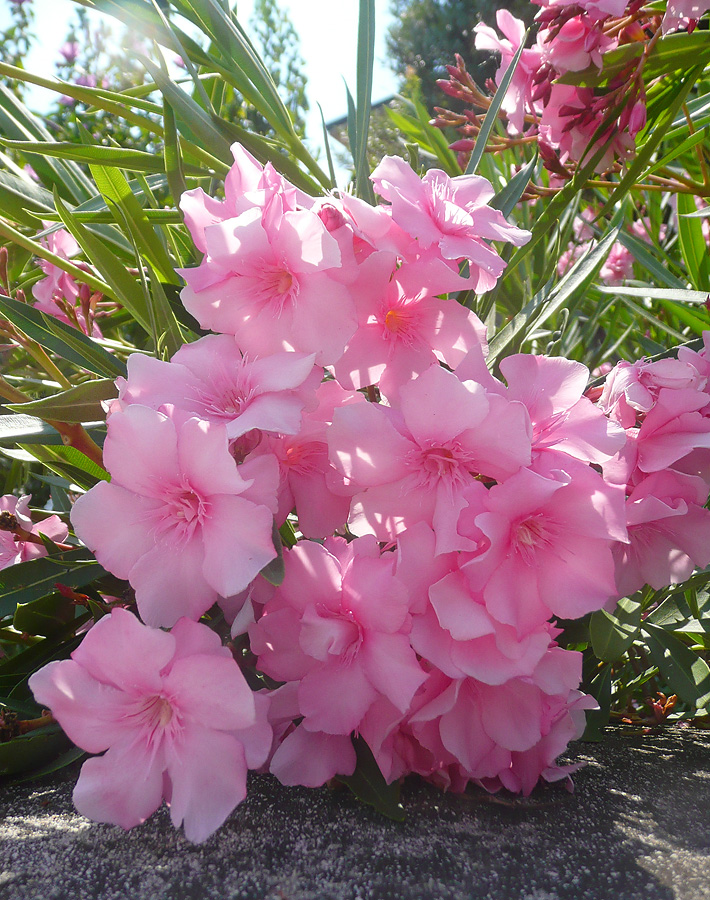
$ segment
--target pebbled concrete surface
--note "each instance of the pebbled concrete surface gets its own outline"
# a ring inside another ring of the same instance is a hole
[[[335,900],[710,900],[710,733],[685,727],[642,736],[611,729],[601,744],[575,744],[569,758],[587,760],[587,766],[576,774],[574,795],[558,784],[540,788],[527,801],[475,791],[463,796],[445,795],[415,780],[402,791],[408,819],[403,825],[386,820],[342,791],[284,788],[269,776],[253,776],[248,797],[218,833],[202,846],[191,846],[170,824],[165,808],[144,825],[127,833],[115,827],[94,824],[75,814],[70,800],[77,766],[33,784],[0,786],[0,900]]]

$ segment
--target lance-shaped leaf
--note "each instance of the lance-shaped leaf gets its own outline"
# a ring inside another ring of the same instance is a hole
[[[18,604],[27,603],[56,591],[55,584],[58,582],[73,588],[82,587],[107,574],[86,547],[79,548],[13,565],[0,571],[0,617],[14,615]]]
[[[73,423],[96,422],[105,418],[105,412],[101,402],[118,396],[117,389],[112,379],[100,379],[88,381],[55,395],[21,404],[5,404],[8,408],[18,413],[38,416],[42,419]]]
[[[95,341],[76,329],[54,317],[47,315],[27,304],[0,294],[0,314],[10,321],[23,333],[46,349],[74,364],[100,376],[114,378],[119,375],[126,375],[126,365],[107,351]]]
[[[615,662],[629,648],[638,635],[641,621],[641,605],[637,600],[630,598],[622,598],[612,614],[604,610],[598,610],[591,616],[589,628],[592,645],[595,654],[599,659],[609,662]]]
[[[689,194],[677,194],[678,211],[677,226],[681,252],[688,273],[689,279],[695,288],[706,293],[703,302],[707,299],[707,293],[710,288],[710,256],[700,220],[687,215],[696,211],[695,198]]]
[[[686,702],[698,708],[704,707],[710,700],[710,668],[704,660],[670,632],[645,620],[643,627],[643,632],[653,659],[670,689]]]
[[[150,334],[152,333],[150,314],[144,299],[137,287],[135,281],[110,249],[84,225],[77,220],[55,193],[55,202],[57,210],[68,231],[73,235],[85,253],[107,282],[111,295],[128,310],[138,323]]]
[[[94,145],[90,146],[79,144],[54,142],[47,144],[36,142],[14,141],[0,138],[0,142],[3,146],[29,154],[39,153],[44,148],[44,156],[77,161],[85,164],[94,163],[109,167],[117,167],[131,171],[150,173],[160,173],[166,171],[161,156],[143,151],[127,148]],[[208,174],[208,170],[191,165],[186,167],[189,174],[198,176]]]
[[[569,306],[570,302],[581,297],[585,290],[592,282],[606,258],[619,233],[622,214],[620,209],[610,224],[609,230],[597,245],[585,253],[553,288],[541,291],[491,339],[487,363],[491,366],[508,351],[511,346],[520,344],[533,329],[538,327],[563,307]]]
[[[469,175],[475,173],[483,156],[488,138],[497,119],[503,101],[516,70],[526,42],[528,33],[526,32],[515,55],[506,70],[496,91],[482,124],[467,166],[465,174]]]
[[[50,764],[52,760],[71,750],[73,744],[57,724],[38,729],[4,742],[0,743],[0,776],[13,776],[44,767]]]
[[[338,780],[346,784],[357,798],[363,802],[368,804],[387,817],[396,821],[404,821],[405,815],[404,810],[399,800],[399,783],[396,781],[391,784],[387,784],[369,747],[362,737],[355,737],[353,741],[355,748],[357,760],[355,771],[351,776],[337,775]]]

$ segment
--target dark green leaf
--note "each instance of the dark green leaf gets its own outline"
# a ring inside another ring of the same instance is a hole
[[[353,739],[357,757],[356,768],[352,776],[337,775],[338,780],[346,784],[358,799],[373,807],[379,812],[391,819],[401,822],[405,817],[404,809],[399,801],[399,783],[396,781],[388,785],[383,776],[369,747],[362,737],[357,737]]]
[[[17,630],[26,634],[46,637],[50,635],[60,627],[72,621],[75,617],[76,608],[72,601],[59,593],[52,593],[27,603],[18,604],[13,619],[13,627]]]
[[[642,626],[651,655],[659,670],[671,690],[686,702],[700,708],[710,702],[710,668],[704,660],[679,639],[665,629],[651,623],[647,619]]]
[[[125,364],[108,352],[96,342],[76,329],[54,317],[46,315],[28,304],[0,295],[0,313],[18,327],[22,332],[48,350],[67,360],[100,376],[114,378],[118,375],[126,375]]]
[[[536,150],[534,158],[515,174],[508,184],[491,199],[489,205],[501,211],[506,218],[510,215],[524,192],[534,172],[537,161],[538,155]]]
[[[63,552],[55,557],[44,557],[13,565],[0,571],[0,616],[14,615],[18,604],[28,603],[55,591],[55,584],[59,582],[73,588],[81,587],[107,574],[85,547]]]
[[[586,689],[596,700],[599,705],[599,710],[586,710],[586,727],[581,739],[590,742],[597,742],[602,739],[604,728],[608,726],[611,702],[611,680],[612,670],[610,665],[606,664],[596,672]]]
[[[599,610],[592,615],[590,622],[590,633],[594,654],[600,659],[609,662],[614,662],[622,656],[638,635],[641,621],[641,603],[631,598],[621,598],[613,614],[603,610]]]
[[[101,402],[119,396],[113,379],[100,379],[86,382],[54,396],[19,404],[6,404],[9,409],[21,414],[36,415],[45,420],[53,420],[59,422],[75,423],[96,422],[106,418]]]
[[[72,746],[71,742],[58,725],[50,725],[12,739],[6,742],[0,743],[0,775],[5,776],[26,773],[32,770],[46,766],[52,760],[69,750]]]
[[[280,585],[283,581],[285,574],[285,569],[283,555],[283,547],[280,532],[274,521],[272,528],[272,539],[278,555],[262,569],[260,573],[269,583],[276,586]]]

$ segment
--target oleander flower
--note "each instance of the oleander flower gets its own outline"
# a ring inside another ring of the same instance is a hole
[[[187,840],[199,843],[207,839],[245,797],[247,768],[257,768],[266,760],[271,744],[271,729],[266,720],[265,699],[260,696],[258,705],[229,650],[222,646],[218,636],[206,626],[181,618],[169,633],[147,627],[128,611],[118,608],[95,624],[69,660],[53,661],[32,675],[29,683],[37,701],[49,708],[70,739],[79,747],[95,755],[84,764],[72,798],[82,816],[130,829],[146,820],[165,801],[169,804],[171,819],[176,828],[183,823]]]
[[[136,404],[110,415],[104,453],[105,464],[112,477],[111,483],[101,482],[77,500],[71,512],[75,530],[105,568],[132,583],[142,618],[150,625],[170,627],[183,615],[196,620],[221,597],[229,597],[242,591],[276,555],[271,535],[278,483],[278,466],[274,457],[264,485],[245,479],[228,450],[227,428],[173,411],[173,416]]]

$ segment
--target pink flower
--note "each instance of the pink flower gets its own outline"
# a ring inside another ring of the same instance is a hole
[[[343,390],[337,382],[331,380],[323,383],[316,392],[318,406],[305,414],[302,429],[294,436],[270,437],[256,450],[274,454],[278,460],[280,471],[279,499],[277,522],[282,523],[295,506],[298,516],[298,528],[306,538],[322,539],[344,529],[349,514],[352,491],[331,463],[328,455],[327,434],[335,410],[341,407],[366,402],[362,393]]]
[[[313,369],[314,354],[280,353],[252,360],[241,355],[233,337],[229,335],[208,335],[193,343],[182,346],[169,363],[141,354],[132,354],[128,360],[128,379],[118,378],[119,402],[118,407],[136,403],[157,409],[167,403],[205,420],[225,425],[229,439],[234,439],[253,429],[289,434],[295,434],[300,428],[302,409],[310,400],[322,376],[322,370]]]
[[[542,108],[533,98],[535,88],[534,77],[542,65],[542,49],[538,42],[534,47],[523,50],[517,67],[502,104],[502,109],[507,115],[511,133],[518,134],[526,131],[525,114],[540,115]],[[501,53],[500,65],[496,77],[498,81],[506,71],[525,36],[525,26],[522,20],[516,18],[506,9],[498,9],[496,13],[496,24],[506,38],[500,39],[492,28],[482,23],[477,24],[473,29],[476,35],[475,46],[477,50],[487,50]]]
[[[628,596],[647,583],[657,591],[667,585],[682,582],[689,578],[696,566],[705,567],[710,563],[710,511],[703,508],[708,492],[706,484],[699,478],[667,470],[656,472],[644,478],[633,488],[627,502],[629,544],[614,545],[617,585],[621,596]]]
[[[500,369],[508,383],[507,398],[523,403],[527,408],[532,425],[532,446],[534,455],[544,452],[557,451],[589,463],[603,463],[616,454],[625,443],[625,436],[621,428],[611,422],[583,395],[589,376],[589,371],[583,364],[560,357],[548,357],[526,354],[517,354],[501,360]],[[558,463],[564,469],[564,457]]]
[[[703,14],[710,9],[710,2],[706,0],[668,0],[666,10],[662,22],[662,30],[664,34],[670,31],[687,28],[692,31]]]
[[[421,180],[410,166],[400,158],[388,156],[383,159],[371,175],[376,192],[391,203],[393,221],[416,239],[423,250],[434,246],[445,260],[469,259],[470,287],[479,294],[494,287],[506,265],[486,240],[507,241],[519,247],[530,239],[530,233],[508,224],[501,212],[487,205],[494,195],[490,182],[478,176],[459,176],[451,178],[441,170],[431,168]]]
[[[461,792],[471,779],[493,791],[505,786],[508,790],[529,794],[540,779],[554,781],[565,777],[577,767],[558,767],[555,761],[570,741],[580,736],[585,728],[584,709],[596,708],[596,701],[576,690],[581,674],[581,654],[551,646],[530,677],[511,680],[501,685],[484,685],[472,678],[450,679],[435,670],[414,698],[411,712],[405,717],[398,716],[383,700],[372,708],[362,724],[361,732],[371,748],[386,779],[390,781],[414,771],[445,788]]]
[[[410,623],[406,590],[392,573],[394,554],[381,555],[374,538],[364,538],[348,544],[343,539],[330,539],[325,546],[305,540],[284,555],[286,572],[284,580],[265,607],[261,619],[249,629],[252,650],[258,655],[258,668],[278,681],[298,681],[298,706],[305,730],[345,736],[356,730],[369,707],[383,695],[404,713],[417,689],[426,678],[407,639]]]
[[[424,260],[404,264],[396,271],[394,254],[375,252],[362,264],[360,277],[353,291],[360,325],[334,367],[335,376],[346,389],[356,390],[374,383],[392,401],[400,387],[441,359],[454,369],[473,345],[486,345],[486,329],[477,316],[452,300],[442,300],[433,295],[444,293],[443,283],[456,277],[440,259]]]
[[[520,636],[537,628],[554,614],[563,618],[575,618],[605,605],[611,597],[617,596],[611,547],[613,540],[627,541],[622,493],[606,484],[592,468],[569,457],[563,467],[546,458],[535,464],[539,471],[525,469],[483,494],[477,492],[471,496],[471,504],[462,512],[458,525],[459,531],[477,543],[477,549],[460,563],[472,590],[481,593],[488,611],[497,621],[515,626]]]
[[[268,763],[268,769],[283,785],[302,785],[308,787],[319,787],[338,775],[352,776],[356,765],[356,753],[350,736],[309,730],[303,724],[295,725],[294,720],[301,718],[297,682],[289,682],[269,694],[269,721],[274,730],[274,743],[272,755]]]
[[[554,33],[554,37],[545,31],[541,32],[542,50],[543,61],[554,67],[558,75],[571,71],[581,71],[593,65],[601,70],[602,64],[602,55],[616,46],[616,40],[606,36],[597,22],[591,21],[588,16],[581,15],[567,19]]]
[[[281,193],[269,196],[264,207],[255,206],[233,218],[207,226],[204,233],[207,255],[199,268],[180,271],[187,283],[182,293],[182,302],[204,328],[235,335],[239,348],[250,356],[263,356],[287,350],[316,354],[317,365],[327,365],[336,362],[356,327],[353,303],[346,287],[336,278],[341,262],[340,249],[316,213],[305,209],[289,210]]]
[[[266,474],[267,484],[245,480],[229,452],[225,427],[174,413],[172,417],[140,405],[133,405],[110,416],[104,451],[104,462],[113,480],[100,483],[75,502],[71,518],[78,536],[93,550],[101,564],[120,578],[127,578],[134,587],[140,614],[149,625],[170,627],[182,616],[197,619],[222,596],[228,597],[242,591],[276,554],[271,537],[278,475],[275,459]],[[263,504],[270,494],[273,510]]]
[[[0,517],[5,520],[8,526],[17,526],[25,532],[37,536],[37,542],[22,538],[10,527],[0,529],[0,569],[19,563],[48,555],[39,537],[40,533],[55,542],[63,542],[68,534],[68,527],[55,515],[50,516],[37,523],[32,522],[29,513],[30,496],[15,497],[11,494],[0,496]]]
[[[530,462],[529,421],[525,407],[495,394],[488,394],[476,381],[462,381],[436,364],[400,389],[398,407],[390,408],[371,403],[337,410],[328,436],[331,458],[338,469],[359,490],[353,500],[350,526],[355,534],[372,534],[384,542],[420,520],[431,525],[437,534],[437,553],[455,549],[455,522],[464,504],[463,491],[482,474],[494,478],[507,477]]]
[[[231,654],[208,627],[180,618],[170,634],[146,627],[126,610],[116,609],[93,626],[69,660],[51,662],[30,677],[30,686],[38,702],[48,706],[73,743],[92,754],[104,753],[85,762],[73,794],[78,811],[89,818],[128,829],[145,821],[166,799],[174,826],[184,823],[186,838],[199,844],[208,838],[246,795],[246,769],[261,766],[270,750],[271,730],[266,722],[263,697],[258,706]]]

